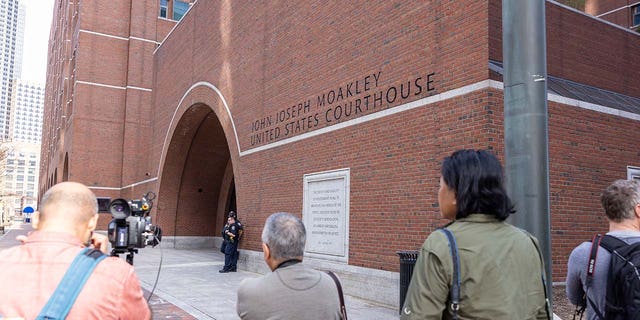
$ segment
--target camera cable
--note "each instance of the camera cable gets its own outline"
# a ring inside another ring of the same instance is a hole
[[[153,287],[147,299],[147,303],[149,303],[149,301],[153,295],[155,291],[156,287],[158,283],[159,277],[161,271],[163,260],[163,248],[161,243],[157,236],[154,235],[154,237],[157,241],[160,248],[160,262],[159,262],[157,274],[155,279]]]

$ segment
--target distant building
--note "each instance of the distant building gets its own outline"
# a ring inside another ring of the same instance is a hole
[[[558,2],[571,6],[588,14],[602,19],[625,28],[640,31],[640,1],[620,0],[559,0]]]
[[[37,186],[37,175],[38,169],[42,116],[43,94],[42,85],[24,84],[20,81],[23,51],[25,18],[26,10],[25,6],[17,0],[2,0],[0,4],[0,68],[1,72],[0,85],[0,140],[1,144],[0,165],[0,224],[7,223],[12,216],[20,213],[22,208],[27,205],[35,205]],[[19,139],[14,140],[14,133],[18,133]]]
[[[25,82],[18,80],[14,88],[13,107],[11,111],[10,132],[11,141],[16,142],[32,143],[40,145],[42,133],[42,119],[44,103],[44,85],[33,82]]]
[[[640,1],[618,0],[611,0],[607,1],[597,0],[585,0],[585,12],[595,16],[626,28],[633,29],[638,31],[640,27]]]
[[[0,85],[0,142],[9,139],[10,116],[12,103],[14,80],[20,78],[21,72],[25,14],[26,10],[24,5],[17,0],[4,0],[0,2],[0,68],[1,72]]]
[[[14,82],[12,104],[10,115],[9,138],[2,143],[2,147],[5,153],[4,159],[0,159],[0,189],[0,209],[6,222],[12,216],[20,216],[23,209],[27,206],[35,207],[38,194],[38,179],[43,106],[44,92],[44,85],[18,80]]]
[[[0,211],[5,224],[13,217],[18,217],[22,216],[22,211],[26,206],[37,207],[37,194],[39,158],[40,145],[31,143],[7,143],[10,147],[5,159],[0,162],[4,172],[0,178]]]
[[[39,163],[40,144],[32,143],[18,143],[8,143],[9,147],[6,157],[0,164],[3,168],[3,174],[0,178],[0,195],[2,215],[6,220],[12,216],[20,216],[23,209],[27,206],[31,206],[36,208],[37,200],[38,173]]]

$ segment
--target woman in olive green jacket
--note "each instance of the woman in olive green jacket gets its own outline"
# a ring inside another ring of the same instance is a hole
[[[460,294],[459,307],[455,314],[458,319],[524,319],[549,319],[542,276],[544,267],[537,249],[537,240],[526,232],[503,221],[515,210],[504,188],[502,168],[496,157],[487,151],[460,150],[445,158],[442,166],[438,199],[442,217],[453,221],[445,227],[452,232],[458,247],[460,278]],[[454,307],[450,304],[449,295],[453,277],[453,260],[446,235],[442,232],[433,232],[425,241],[419,254],[401,313],[401,319],[454,319]]]

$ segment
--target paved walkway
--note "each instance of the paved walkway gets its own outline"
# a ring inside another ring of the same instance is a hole
[[[234,273],[218,273],[224,263],[224,255],[213,249],[165,249],[148,247],[140,250],[134,259],[135,268],[143,287],[147,290],[151,290],[157,276],[161,255],[163,256],[162,265],[155,294],[199,319],[238,319],[235,308],[237,287],[242,279],[258,277],[262,275],[240,270]],[[347,295],[345,301],[350,319],[382,320],[397,319],[398,315],[397,309],[392,309],[376,305]]]
[[[155,319],[214,319],[218,320],[239,319],[235,312],[237,286],[242,279],[258,277],[262,275],[243,271],[222,274],[217,271],[223,267],[224,255],[213,249],[170,249],[158,247],[154,248],[148,247],[140,250],[134,257],[134,266],[146,295],[153,289],[156,279],[158,279],[154,294],[149,302]],[[397,310],[373,304],[347,295],[345,301],[350,319],[382,320],[399,319]],[[15,226],[0,238],[0,249],[19,244],[14,238],[20,234],[25,234],[32,229],[27,223]]]

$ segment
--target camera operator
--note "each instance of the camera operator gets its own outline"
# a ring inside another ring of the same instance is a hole
[[[107,248],[107,238],[101,235],[93,234],[98,220],[96,196],[82,184],[71,182],[64,182],[54,186],[45,193],[41,200],[39,211],[34,214],[32,224],[36,230],[27,237],[23,244],[0,252],[0,281],[4,288],[0,293],[0,318],[21,317],[32,320],[38,316],[74,260],[85,247],[94,247],[106,254]],[[150,319],[150,311],[132,266],[115,257],[107,257],[99,262],[82,288],[65,319]],[[68,299],[68,295],[61,295],[64,299]]]

